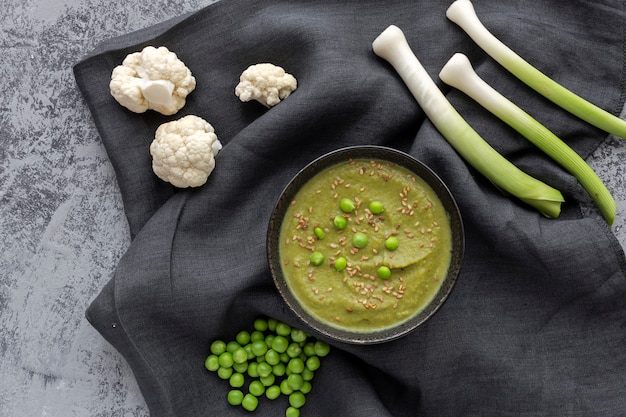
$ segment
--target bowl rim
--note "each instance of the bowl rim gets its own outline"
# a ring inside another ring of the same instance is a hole
[[[281,192],[272,210],[268,225],[266,237],[266,256],[273,282],[282,299],[303,324],[324,336],[337,341],[352,344],[373,344],[387,342],[407,335],[425,322],[437,312],[449,297],[458,279],[465,250],[465,234],[461,214],[457,203],[447,185],[429,166],[407,153],[390,147],[375,145],[356,145],[341,148],[325,153],[308,163],[293,176]],[[298,190],[313,176],[328,167],[353,159],[366,158],[387,161],[402,166],[424,180],[435,192],[442,202],[450,220],[452,234],[452,256],[446,277],[434,299],[420,312],[396,326],[370,332],[358,332],[334,327],[320,321],[308,313],[291,292],[283,273],[279,254],[280,228],[286,211]]]

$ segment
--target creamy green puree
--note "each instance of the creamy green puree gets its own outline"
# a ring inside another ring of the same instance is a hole
[[[447,274],[450,262],[452,241],[448,215],[434,191],[421,179],[402,167],[389,162],[355,159],[326,168],[307,182],[296,195],[287,211],[281,227],[279,248],[283,273],[290,291],[309,314],[327,325],[354,332],[368,332],[392,327],[413,317],[425,308],[435,296]]]

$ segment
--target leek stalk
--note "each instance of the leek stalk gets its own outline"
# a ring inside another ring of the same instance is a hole
[[[513,51],[492,34],[480,21],[470,0],[455,0],[449,7],[446,13],[447,18],[457,24],[480,47],[497,62],[527,85],[565,110],[596,127],[622,138],[626,138],[626,121],[600,108],[570,91],[541,72]]]
[[[548,217],[559,217],[563,195],[557,190],[523,172],[508,161],[487,143],[480,136],[460,115],[448,101],[412,51],[402,31],[397,26],[391,25],[380,34],[372,43],[374,53],[391,64],[408,88],[429,119],[452,146],[467,162],[499,188],[532,206]]]
[[[442,81],[449,85],[458,89],[466,94],[525,137],[558,163],[576,178],[593,199],[607,223],[612,226],[616,212],[616,203],[602,181],[585,161],[572,149],[553,133],[527,113],[498,92],[477,75],[469,60],[464,54],[456,53],[442,68],[439,75]]]

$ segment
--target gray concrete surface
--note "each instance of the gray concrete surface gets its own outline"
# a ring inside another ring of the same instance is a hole
[[[0,417],[141,417],[149,414],[126,362],[83,318],[86,307],[112,275],[113,269],[129,243],[127,227],[115,178],[88,111],[76,87],[71,67],[102,40],[139,29],[209,4],[216,0],[155,0],[145,1],[103,0],[1,0],[0,5],[0,151]]]
[[[101,0],[2,0],[0,11],[0,97],[0,288],[0,417],[70,416],[85,417],[144,417],[148,413],[133,376],[124,360],[84,319],[85,308],[110,278],[117,261],[129,244],[128,232],[114,175],[87,109],[74,83],[71,67],[101,40],[136,30],[209,4],[215,0],[153,0],[149,1]],[[590,161],[618,200],[618,215],[613,229],[622,244],[626,245],[626,188],[625,179],[626,142],[615,138],[597,150]]]

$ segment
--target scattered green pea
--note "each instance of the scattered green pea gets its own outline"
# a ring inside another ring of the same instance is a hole
[[[268,329],[273,332],[274,331],[275,331],[278,320],[273,318],[269,318],[268,321]]]
[[[216,371],[219,367],[219,359],[217,355],[213,354],[211,354],[206,358],[205,362],[205,366],[207,370],[212,371]]]
[[[384,266],[380,266],[377,271],[378,276],[382,279],[389,279],[391,276],[391,271],[389,267],[382,265]]]
[[[280,336],[276,336],[272,342],[272,349],[279,353],[284,353],[289,345],[289,341],[283,336],[278,335]]]
[[[324,256],[321,252],[317,251],[316,251],[311,254],[309,259],[312,265],[317,266],[321,265],[324,261],[325,257]]]
[[[227,395],[227,400],[230,405],[237,406],[242,404],[242,399],[243,401],[244,396],[243,392],[239,390],[230,390]]]
[[[360,249],[364,248],[367,244],[368,242],[368,238],[366,234],[361,232],[355,232],[353,236],[352,241],[354,246]]]
[[[285,416],[288,417],[300,417],[300,410],[297,408],[289,406],[286,410]]]
[[[321,340],[317,340],[314,344],[314,351],[317,356],[322,357],[327,356],[330,351],[330,345],[327,343]],[[312,355],[307,355],[310,356],[314,356]]]
[[[334,263],[334,267],[336,271],[340,272],[346,269],[347,267],[347,259],[344,257],[339,257],[335,259]]]
[[[392,236],[391,236],[385,240],[385,248],[391,251],[393,251],[397,249],[399,245],[398,239],[396,237]]]
[[[292,358],[298,357],[302,352],[302,350],[301,346],[297,343],[293,342],[288,347],[286,351],[287,354]]]
[[[304,380],[306,381],[310,381],[313,379],[314,375],[314,371],[306,367],[305,367],[302,372],[301,374]]]
[[[258,340],[252,343],[252,352],[253,352],[255,356],[260,356],[265,355],[268,349],[268,347],[264,340]]]
[[[253,378],[257,378],[259,377],[258,368],[258,364],[257,362],[253,362],[248,365],[248,369],[247,372],[249,376]]]
[[[254,411],[258,406],[258,398],[251,394],[252,393],[247,393],[243,398],[241,403],[242,407],[248,411]]]
[[[310,393],[312,389],[312,385],[310,381],[306,381],[306,379],[303,383],[301,389],[300,387],[300,392],[301,392],[306,395],[306,394]]]
[[[290,388],[291,388],[295,391],[300,390],[304,382],[302,375],[294,373],[294,374],[289,375],[287,379],[287,382]]]
[[[277,365],[280,361],[280,353],[279,353],[273,349],[269,349],[265,354],[264,358],[267,364],[271,366]]]
[[[276,326],[275,331],[277,335],[285,337],[290,336],[292,328],[289,324],[281,322],[278,322]]]
[[[239,388],[243,386],[245,382],[245,380],[244,376],[240,373],[235,372],[230,376],[229,380],[230,386],[234,388]]]
[[[280,387],[276,385],[269,386],[266,390],[265,394],[268,399],[273,400],[279,397],[281,393]]]
[[[347,220],[344,216],[340,215],[334,216],[333,223],[336,228],[341,230],[346,228],[347,226]]]
[[[235,372],[242,373],[242,374],[246,372],[248,368],[248,363],[247,361],[243,363],[234,363],[233,365],[233,369]]]
[[[267,362],[259,362],[257,366],[257,372],[260,378],[261,377],[266,377],[271,374],[272,374],[273,370],[273,367]]]
[[[289,403],[291,407],[298,409],[302,407],[305,403],[306,402],[306,398],[304,394],[300,391],[296,391],[289,395]]]
[[[260,382],[266,387],[272,386],[275,382],[275,380],[276,378],[274,374],[269,374],[268,376],[262,377],[259,378]]]
[[[220,366],[226,368],[232,367],[233,363],[234,363],[232,353],[226,351],[219,355],[218,360]]]
[[[302,330],[296,328],[292,328],[291,331],[290,336],[294,343],[300,343],[305,342],[308,337],[308,334]]]
[[[268,328],[268,323],[266,319],[262,318],[258,318],[254,320],[253,326],[256,331],[265,332]]]
[[[304,362],[301,358],[297,357],[298,358],[293,358],[288,362],[287,367],[288,370],[293,373],[302,373],[305,367],[305,363]]]
[[[235,341],[231,341],[227,343],[226,347],[226,351],[231,353],[231,354],[236,350],[241,347],[240,344]]]
[[[217,371],[217,374],[219,378],[225,380],[229,380],[233,373],[234,372],[232,367],[222,367],[220,366]]]
[[[273,366],[273,373],[274,375],[279,377],[284,376],[286,372],[286,368],[285,364],[281,362]]]
[[[265,386],[258,380],[253,380],[249,385],[248,389],[249,393],[255,396],[256,397],[263,395],[265,391]]]
[[[215,341],[211,343],[210,350],[214,355],[218,355],[218,356],[222,353],[226,351],[226,344],[224,341],[220,340],[215,340]]]
[[[375,200],[375,201],[370,202],[369,208],[372,213],[372,214],[377,215],[383,213],[385,210],[383,203]]]
[[[280,384],[281,393],[284,395],[289,395],[295,391],[290,387],[288,383],[288,379],[283,379]]]
[[[246,351],[248,356],[248,360],[250,360],[252,359],[256,356],[252,350],[252,344],[247,344],[244,348]]]
[[[321,362],[318,356],[311,356],[306,359],[306,368],[307,368],[312,371],[315,371],[320,368],[321,364]]]
[[[251,333],[251,342],[253,342],[266,339],[265,338],[265,336],[263,332],[256,330]]]
[[[239,332],[236,337],[237,344],[238,342],[240,346],[244,346],[247,345],[250,341],[251,337],[249,332],[244,330],[244,331]]]
[[[238,348],[232,352],[232,358],[234,363],[237,364],[241,364],[247,362],[248,358],[248,354],[244,348],[240,347]]]
[[[324,238],[326,234],[324,230],[320,227],[315,227],[314,229],[314,233],[317,238],[321,240],[322,239]]]
[[[316,354],[315,351],[315,344],[312,342],[308,342],[304,345],[303,350],[304,355],[308,356],[312,356]]]
[[[355,202],[348,198],[343,198],[340,202],[340,209],[345,213],[351,213],[356,207]]]

